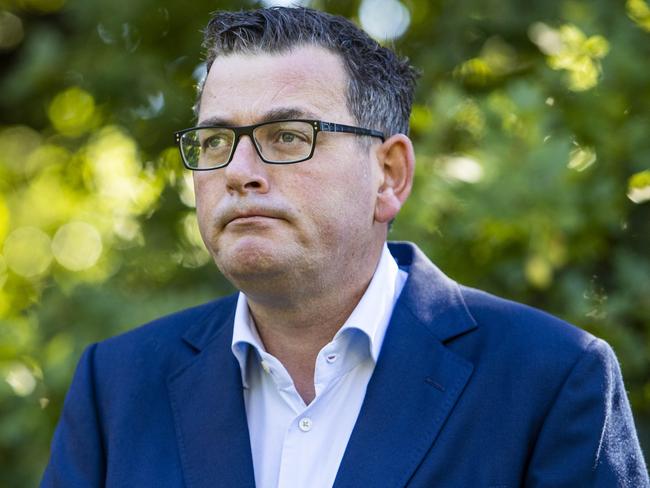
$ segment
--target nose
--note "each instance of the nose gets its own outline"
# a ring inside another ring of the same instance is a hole
[[[268,166],[260,159],[253,142],[249,136],[242,136],[239,141],[236,148],[231,161],[225,168],[226,185],[229,192],[243,194],[250,192],[267,193],[269,188]]]

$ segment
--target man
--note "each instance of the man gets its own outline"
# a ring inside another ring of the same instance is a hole
[[[309,9],[277,8],[215,15],[206,31],[208,75],[199,98],[197,127],[177,133],[185,166],[193,170],[200,232],[219,269],[241,293],[179,313],[88,348],[80,361],[53,442],[51,459],[41,486],[49,487],[216,487],[604,487],[647,487],[649,482],[616,358],[607,343],[541,312],[457,285],[433,266],[412,243],[385,244],[388,228],[411,191],[415,153],[406,135],[415,78],[413,68],[346,20]]]

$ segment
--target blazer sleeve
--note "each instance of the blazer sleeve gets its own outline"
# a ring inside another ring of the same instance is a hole
[[[589,487],[604,488],[649,488],[650,484],[618,362],[612,350],[607,343],[599,339],[594,339],[583,353],[566,378],[546,417],[536,442],[527,471],[525,487],[534,488]]]
[[[104,486],[105,472],[105,458],[94,383],[94,356],[96,343],[85,350],[79,362],[70,388],[65,399],[63,410],[52,440],[50,458],[40,485],[43,488],[74,488],[78,487],[91,488]]]

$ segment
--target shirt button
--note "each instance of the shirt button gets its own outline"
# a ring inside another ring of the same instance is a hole
[[[335,362],[337,360],[338,356],[337,354],[330,354],[326,356],[326,361],[331,364]]]
[[[268,362],[264,360],[260,362],[263,369],[266,373],[270,373],[270,366]]]
[[[300,430],[304,432],[308,432],[311,430],[312,426],[312,422],[310,418],[304,417],[306,418],[302,418],[299,422],[299,426]]]

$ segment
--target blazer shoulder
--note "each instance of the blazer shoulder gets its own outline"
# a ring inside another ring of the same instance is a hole
[[[504,343],[525,351],[533,356],[552,353],[554,358],[566,357],[569,361],[575,360],[593,346],[594,341],[606,343],[585,330],[546,312],[530,306],[495,296],[486,292],[461,285],[460,288],[467,308],[476,321],[483,334],[500,338]]]

